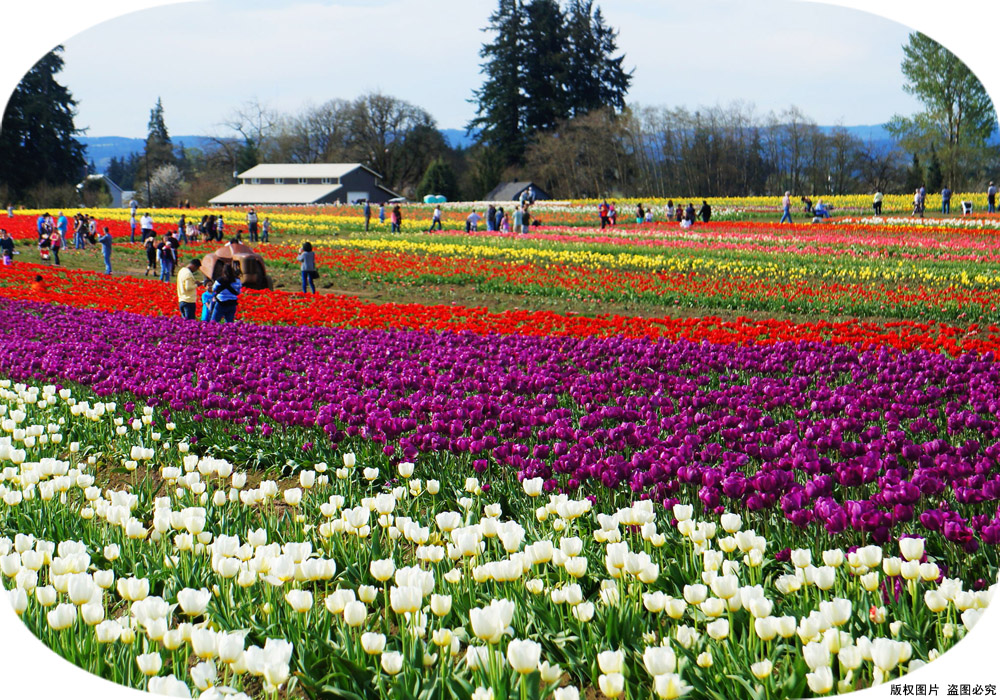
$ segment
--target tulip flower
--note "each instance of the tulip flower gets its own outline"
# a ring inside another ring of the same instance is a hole
[[[654,677],[664,674],[672,673],[676,670],[677,662],[676,656],[672,649],[668,647],[656,646],[649,646],[645,648],[642,659],[644,666],[647,672]]]
[[[393,651],[391,652],[384,652],[381,654],[380,661],[382,669],[387,675],[397,675],[402,669],[403,657],[400,652]]]
[[[609,698],[617,698],[624,692],[625,678],[621,673],[615,672],[616,673],[603,674],[598,677],[598,686],[602,693]]]
[[[529,640],[512,639],[508,644],[507,651],[507,659],[512,668],[519,674],[524,675],[534,672],[538,667],[541,654],[541,646],[539,643]]]
[[[148,653],[136,656],[136,662],[141,673],[148,677],[157,675],[160,671],[162,667],[162,657],[157,653]]]

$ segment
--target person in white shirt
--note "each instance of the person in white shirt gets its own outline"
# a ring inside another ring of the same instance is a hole
[[[467,218],[466,225],[466,232],[468,233],[473,232],[477,230],[478,224],[482,217],[478,213],[475,209]]]
[[[435,206],[432,216],[432,222],[428,231],[429,232],[434,230],[436,225],[438,231],[442,230],[442,225],[441,218],[442,214],[440,206]]]
[[[141,237],[143,241],[148,237],[155,237],[155,233],[153,225],[153,220],[149,213],[145,213],[140,220]]]

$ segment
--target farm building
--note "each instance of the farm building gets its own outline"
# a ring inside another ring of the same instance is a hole
[[[241,184],[209,200],[212,205],[295,205],[341,203],[350,203],[363,200],[379,203],[400,196],[380,184],[381,176],[360,163],[327,163],[323,164],[260,164],[236,176]]]
[[[535,200],[550,199],[550,196],[536,184],[530,181],[521,181],[517,182],[505,182],[500,184],[484,197],[482,201],[496,201],[500,202],[513,201],[519,201],[522,193],[530,187]]]

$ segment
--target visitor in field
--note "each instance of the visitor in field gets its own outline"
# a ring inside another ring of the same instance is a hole
[[[183,319],[195,320],[197,293],[199,285],[195,276],[201,265],[200,259],[194,258],[177,274],[177,292],[180,314]]]
[[[877,188],[873,198],[873,210],[875,216],[881,216],[882,212],[882,207],[884,196]]]
[[[135,218],[137,211],[138,203],[134,198],[130,200],[130,213],[133,218]]]
[[[98,232],[97,227],[97,222],[96,218],[92,216],[87,217],[87,239],[91,245],[97,245],[97,236]]]
[[[143,238],[143,243],[145,250],[147,261],[147,267],[144,276],[148,276],[151,271],[155,274],[156,270],[157,256],[157,251],[154,238]]]
[[[919,195],[921,210],[921,214],[925,208],[926,196],[926,188],[922,184],[918,190]]]
[[[467,218],[466,223],[466,233],[477,232],[478,224],[482,217],[478,214],[477,210],[474,209]]]
[[[400,206],[396,203],[391,212],[391,233],[400,233],[401,229],[402,215]]]
[[[496,230],[496,208],[492,203],[488,206],[485,217],[487,233]]]
[[[499,228],[502,233],[511,233],[511,220],[509,214],[503,213]]]
[[[952,192],[946,185],[942,190],[941,194],[942,200],[942,214],[950,214],[950,204],[951,200]]]
[[[307,284],[311,289],[312,293],[316,293],[315,285],[314,281],[318,274],[315,262],[315,254],[312,246],[310,242],[306,241],[302,245],[299,253],[297,259],[300,263],[300,267],[302,287],[302,292],[307,294]]]
[[[668,201],[665,210],[665,215],[668,220],[673,220],[675,215],[675,208],[672,199]]]
[[[675,208],[674,213],[674,220],[679,223],[684,220],[684,208],[682,203],[678,202]]]
[[[532,224],[532,220],[530,210],[530,202],[523,205],[523,218],[522,229],[525,234],[529,233]]]
[[[59,266],[61,265],[59,255],[63,245],[63,235],[57,227],[50,236],[50,245],[53,261],[55,265]]]
[[[616,225],[617,213],[615,203],[611,202],[609,206],[609,210],[608,214],[609,218],[609,222],[612,226]]]
[[[271,229],[271,223],[269,217],[265,217],[261,229],[261,242],[269,242],[269,236]]]
[[[65,241],[67,237],[69,222],[63,211],[59,211],[56,227],[62,240]]]
[[[180,243],[188,243],[187,232],[187,226],[186,215],[182,213],[178,220],[177,229],[177,238]]]
[[[645,217],[645,223],[650,224],[654,223],[654,209],[652,205],[646,210]]]
[[[598,213],[599,215],[601,228],[602,230],[606,228],[610,221],[608,216],[609,208],[607,201],[602,201],[598,208]]]
[[[645,219],[645,211],[642,204],[640,202],[636,208],[636,223],[640,224],[644,223]]]
[[[440,205],[435,205],[432,215],[432,221],[428,230],[428,232],[435,230],[435,225],[439,231],[442,230],[441,213]]]
[[[366,199],[363,204],[364,228],[365,232],[369,231],[370,220],[372,215],[370,202]],[[254,240],[253,238],[250,240]]]
[[[174,266],[176,262],[176,250],[170,241],[168,237],[164,236],[164,240],[157,246],[160,265],[160,274],[159,279],[163,282],[169,282],[172,276]]]
[[[215,230],[216,240],[220,242],[224,241],[225,230],[225,226],[224,217],[221,213],[217,219],[215,223]]]
[[[77,250],[84,249],[85,247],[84,235],[87,227],[87,218],[84,214],[77,213],[74,218],[74,248]]]
[[[8,234],[6,229],[0,229],[0,254],[2,254],[3,262],[4,267],[12,264],[12,261],[15,247],[13,239]]]
[[[14,209],[13,205],[9,203],[7,206],[7,215],[9,219],[15,218],[14,217]]]
[[[785,191],[782,201],[783,213],[779,223],[783,223],[786,221],[792,223],[791,213],[790,215],[791,206],[790,191]]]
[[[232,264],[226,264],[219,278],[213,283],[212,290],[214,300],[213,309],[210,320],[216,322],[234,323],[239,295],[242,289],[242,285],[238,273]]]
[[[135,242],[135,238],[136,230],[138,224],[134,213],[130,217],[130,242]]]
[[[247,214],[248,235],[251,242],[256,242],[258,239],[258,216],[254,208],[250,207]]]
[[[523,225],[524,213],[520,205],[517,205],[513,215],[513,222],[514,232],[518,234],[523,233]]]
[[[987,193],[988,213],[996,213],[996,196],[997,190],[993,182],[991,181],[988,187]]]
[[[109,231],[109,228],[105,226],[103,229],[102,235],[97,238],[98,242],[102,246],[102,250],[106,274],[111,275],[112,273],[111,259],[112,245],[112,237]]]
[[[830,217],[830,214],[826,206],[821,198],[817,202],[814,211],[814,217],[821,220]]]
[[[924,218],[924,213],[923,204],[921,196],[920,190],[919,188],[915,190],[913,202],[914,200],[914,206],[912,214],[914,216],[920,215],[920,218]]]
[[[148,238],[155,237],[153,219],[147,211],[140,219],[140,227],[142,240],[144,241]]]
[[[698,212],[698,216],[703,222],[707,223],[710,221],[712,212],[710,205],[707,202],[707,200],[703,200],[703,203],[701,207]]]
[[[46,219],[49,215],[47,213],[39,216],[36,222],[36,226],[39,242],[43,236]]]
[[[385,204],[380,202],[379,209],[379,219],[380,225],[384,225],[385,219]]]
[[[43,277],[40,275],[36,275],[32,283],[31,287],[33,292],[37,294],[41,293],[45,293],[47,289],[44,283]]]
[[[803,212],[807,215],[813,215],[814,211],[812,199],[806,196],[802,196],[801,201],[803,205]]]
[[[691,224],[695,223],[696,217],[696,212],[693,206],[693,203],[689,202],[685,210],[685,219]]]

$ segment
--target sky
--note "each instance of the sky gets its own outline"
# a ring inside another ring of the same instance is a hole
[[[478,52],[487,35],[483,31],[496,0],[205,0],[152,8],[116,18],[64,39],[66,66],[61,77],[79,102],[77,122],[91,136],[145,136],[149,112],[158,97],[162,97],[169,131],[174,134],[223,134],[220,123],[239,105],[254,98],[279,111],[290,112],[337,97],[350,99],[367,91],[381,90],[429,110],[441,128],[463,128],[476,113],[469,99],[482,82]],[[629,102],[653,105],[699,107],[741,101],[753,103],[761,114],[795,105],[820,124],[881,124],[895,113],[911,114],[919,105],[903,91],[899,65],[909,28],[889,20],[847,8],[788,0],[701,0],[697,3],[668,0],[607,0],[599,3],[609,24],[617,28],[626,66],[635,70]]]

